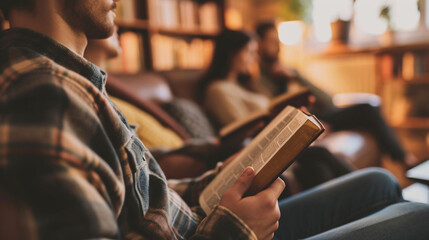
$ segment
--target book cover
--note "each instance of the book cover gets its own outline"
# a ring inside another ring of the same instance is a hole
[[[307,114],[293,107],[288,106],[273,119],[238,155],[232,162],[223,169],[216,177],[203,191],[199,198],[199,202],[203,210],[208,214],[214,206],[218,204],[224,192],[232,186],[245,168],[249,166],[254,168],[256,175],[248,191],[248,195],[252,195],[262,190],[278,177],[284,170],[291,165],[298,155],[312,143],[324,130],[323,125],[319,122],[315,116]]]

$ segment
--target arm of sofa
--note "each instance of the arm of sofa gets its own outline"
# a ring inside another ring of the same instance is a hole
[[[148,74],[144,73],[143,74],[131,75],[119,75],[109,76],[107,81],[106,88],[109,94],[110,94],[126,101],[132,104],[156,118],[161,124],[169,128],[175,132],[184,140],[189,140],[191,137],[182,126],[161,108],[150,100],[151,99],[155,101],[166,101],[172,98],[172,96],[167,83],[158,75],[151,73]]]

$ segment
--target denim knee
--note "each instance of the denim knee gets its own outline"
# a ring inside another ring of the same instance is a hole
[[[364,178],[370,180],[370,182],[377,183],[385,184],[390,185],[388,184],[398,185],[398,182],[396,178],[388,171],[382,168],[376,167],[368,167],[357,172],[363,176],[360,176]]]
[[[392,196],[396,197],[398,201],[403,201],[401,188],[396,178],[391,173],[384,169],[376,167],[370,167],[372,168],[367,168],[360,171],[359,172],[361,178],[362,184],[368,184],[372,186],[376,185],[385,190],[391,192]]]

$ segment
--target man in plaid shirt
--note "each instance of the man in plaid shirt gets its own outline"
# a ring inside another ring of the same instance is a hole
[[[23,201],[20,207],[32,210],[15,213],[24,220],[17,235],[26,231],[28,236],[45,239],[121,238],[156,239],[270,239],[277,227],[277,221],[280,215],[276,199],[285,186],[279,179],[265,192],[272,197],[263,196],[269,204],[262,204],[258,213],[246,222],[231,211],[238,203],[239,185],[227,204],[219,206],[207,217],[198,206],[191,208],[192,203],[197,203],[198,194],[215,174],[216,170],[194,181],[175,184],[177,191],[170,189],[159,166],[134,133],[123,116],[110,102],[104,89],[106,74],[98,68],[81,57],[89,38],[105,38],[113,34],[116,0],[36,1],[2,1],[2,10],[9,15],[12,29],[1,33],[0,94],[1,98],[0,185],[4,191]],[[243,176],[244,186],[249,183],[254,174],[250,168],[248,174]],[[271,214],[266,223],[258,220],[261,213]]]
[[[110,102],[105,91],[106,73],[81,57],[89,38],[105,38],[112,34],[114,27],[113,19],[116,0],[1,0],[0,9],[10,17],[12,29],[0,33],[0,238],[9,239],[246,239],[271,239],[279,225],[280,212],[277,199],[284,187],[284,182],[277,180],[265,190],[254,196],[243,197],[254,176],[253,169],[247,168],[236,183],[223,197],[220,205],[216,206],[207,217],[199,207],[197,201],[200,192],[215,175],[219,169],[207,173],[198,179],[168,183],[157,163],[139,140],[123,116]],[[325,202],[341,202],[340,197],[350,198],[349,194],[335,194],[334,188],[326,186],[325,192],[330,192],[324,202],[320,194],[295,198],[281,206],[282,210],[291,213],[282,217],[282,229],[291,238],[309,236],[343,224],[346,217],[349,222],[358,218],[349,218],[354,212],[343,211],[342,207],[332,206],[348,214],[333,223],[328,220],[323,228],[315,230],[303,225],[295,212],[313,206],[314,215],[325,208],[331,210]],[[363,197],[367,200],[355,205],[356,212],[362,211],[362,206],[370,206],[378,201],[377,210],[401,200],[397,185],[384,173],[374,172],[359,175],[357,180],[372,179],[365,181],[353,181],[352,177],[342,180],[344,188],[356,190],[350,187],[352,182],[363,186],[364,192],[375,189],[377,199]],[[420,230],[425,221],[412,217],[413,226]],[[418,210],[425,210],[422,219],[427,219],[427,208],[419,206]],[[319,227],[323,221],[315,217],[315,227]],[[315,199],[324,206],[314,209]],[[338,182],[330,185],[342,185]],[[331,215],[337,217],[339,213]]]

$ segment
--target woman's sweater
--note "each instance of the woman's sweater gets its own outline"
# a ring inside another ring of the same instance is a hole
[[[210,84],[206,90],[204,101],[204,106],[211,116],[222,126],[247,116],[255,111],[262,110],[268,107],[270,100],[268,97],[262,94],[251,92],[235,82],[224,80],[219,80]]]

